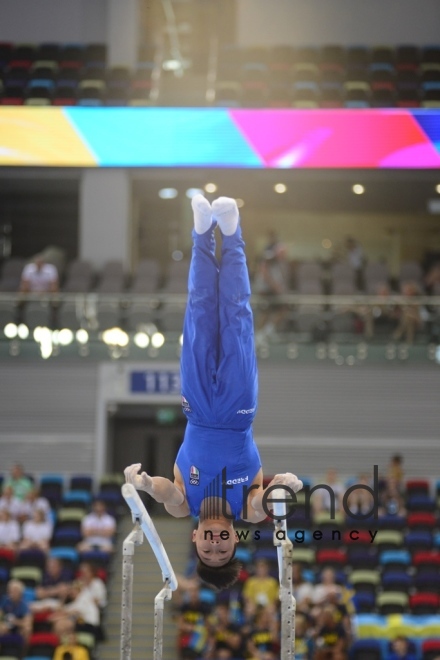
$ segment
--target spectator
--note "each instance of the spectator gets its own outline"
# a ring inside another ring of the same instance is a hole
[[[30,613],[29,608],[23,596],[25,586],[21,581],[13,579],[7,583],[7,593],[0,601],[0,611],[2,620],[0,624],[0,647],[1,645],[1,636],[13,633],[21,636],[25,644],[32,630],[32,617]]]
[[[12,468],[10,477],[7,478],[3,484],[3,492],[9,487],[11,487],[14,495],[18,500],[23,501],[28,493],[33,487],[31,480],[25,476],[22,465],[17,463]]]
[[[105,584],[102,579],[98,577],[96,568],[90,562],[83,562],[79,567],[79,580],[83,589],[88,590],[97,606],[98,606],[101,611],[107,604],[107,590]]]
[[[314,646],[310,627],[310,623],[307,617],[301,614],[297,614],[295,620],[295,660],[312,660],[313,656],[313,648]]]
[[[380,498],[379,515],[382,516],[388,515],[405,516],[406,512],[402,495],[397,482],[394,478],[389,477],[386,482],[385,490],[381,494]]]
[[[13,488],[9,485],[4,488],[2,497],[0,499],[0,511],[7,510],[13,519],[19,519],[21,515],[23,508],[22,503],[14,494]]]
[[[50,520],[51,516],[51,509],[49,501],[45,497],[41,497],[38,488],[34,487],[26,495],[21,505],[20,518],[23,522],[28,519],[32,519],[35,510],[39,510],[43,512],[46,520]]]
[[[15,550],[17,547],[20,540],[20,527],[18,521],[14,519],[13,520],[7,508],[0,511],[0,548],[3,548]]]
[[[209,644],[210,650],[207,655],[207,659],[212,660],[243,657],[246,651],[244,637],[240,629],[240,626],[230,621],[230,611],[227,604],[221,603],[216,606],[213,616],[209,618],[208,622],[209,638]]]
[[[342,589],[336,582],[336,577],[334,569],[328,567],[323,569],[321,576],[320,583],[314,586],[313,595],[313,603],[317,605],[322,605],[328,601],[334,594],[342,594]]]
[[[250,619],[255,613],[258,606],[269,606],[274,607],[279,599],[279,583],[275,578],[270,575],[269,564],[265,559],[258,559],[255,564],[255,575],[249,578],[245,581],[242,594],[245,606],[245,614]]]
[[[49,556],[46,560],[45,571],[44,569],[41,585],[37,587],[35,591],[36,601],[31,603],[32,612],[43,609],[58,609],[68,592],[72,582],[72,573],[63,567],[63,564],[59,558]]]
[[[101,639],[100,619],[101,617],[100,606],[106,602],[106,592],[99,586],[95,583],[96,578],[86,573],[85,564],[82,564],[80,572],[80,579],[74,582],[70,587],[66,595],[69,601],[58,608],[51,616],[55,634],[62,638],[73,633],[77,625],[81,622],[81,627],[93,633],[96,639]]]
[[[363,269],[365,261],[364,252],[362,247],[358,241],[351,237],[347,237],[345,242],[347,259],[349,263],[355,272],[356,280],[356,285],[358,289],[362,289],[362,281]]]
[[[428,271],[425,277],[425,284],[428,292],[433,293],[435,296],[440,284],[440,262],[435,262]]]
[[[308,612],[313,599],[314,588],[312,584],[304,579],[301,566],[297,563],[292,563],[293,594],[296,600],[298,610]]]
[[[287,309],[286,305],[277,301],[277,296],[288,293],[289,289],[289,265],[286,248],[282,243],[278,242],[271,247],[266,249],[261,256],[258,261],[254,284],[254,291],[262,296],[266,297],[266,304],[262,310],[257,324],[258,330],[256,337],[256,341],[261,343],[265,341],[277,331],[281,329],[286,317]]]
[[[356,308],[357,313],[361,316],[364,324],[364,333],[367,339],[372,339],[378,330],[381,335],[388,335],[395,330],[398,316],[398,312],[395,305],[389,302],[391,291],[389,285],[385,283],[378,283],[375,289],[374,295],[383,299],[382,303],[372,306],[360,306]]]
[[[34,509],[32,520],[26,520],[23,525],[22,530],[22,540],[20,544],[20,549],[30,549],[32,548],[41,550],[45,552],[49,550],[52,533],[52,523],[48,520],[46,520],[44,511],[40,509]]]
[[[403,462],[403,458],[400,454],[396,454],[391,457],[387,472],[387,479],[391,479],[396,485],[399,491],[403,493],[404,487],[404,477]]]
[[[318,623],[318,629],[316,641],[316,650],[314,660],[346,660],[347,641],[345,629],[341,623],[338,623],[336,612],[334,606],[330,605],[326,605],[323,610],[322,614]]]
[[[393,641],[391,645],[391,652],[387,656],[386,660],[417,660],[417,656],[414,652],[410,651],[409,641],[406,637],[402,636],[397,636]]]
[[[348,509],[354,516],[362,515],[366,515],[369,513],[373,514],[374,506],[374,500],[371,492],[363,488],[357,488],[349,494],[347,498],[347,505]],[[371,483],[369,477],[366,475],[361,474],[356,483],[367,487],[371,487]]]
[[[78,644],[76,640],[76,635],[72,633],[65,636],[63,643],[56,647],[53,660],[90,660],[90,654],[86,647]]]
[[[274,615],[274,609],[269,607],[258,606],[254,619],[253,625],[249,634],[247,644],[248,651],[255,660],[278,660],[280,651],[278,618]]]
[[[106,511],[105,503],[102,500],[96,499],[92,506],[92,512],[85,516],[82,522],[81,528],[83,540],[78,546],[78,551],[85,551],[95,549],[110,553],[113,552],[113,537],[116,531],[116,522],[113,516],[109,515]]]
[[[327,512],[331,513],[333,509],[333,501],[334,503],[334,510],[337,512],[342,510],[342,503],[344,492],[344,486],[338,477],[337,472],[334,468],[329,468],[324,479],[324,485],[329,487],[330,491],[326,488],[321,488],[316,491],[318,500],[314,507],[316,513],[323,512]]]
[[[59,291],[58,272],[54,265],[46,263],[43,255],[37,255],[34,259],[33,263],[26,265],[23,271],[21,280],[20,291],[24,293],[55,293]]]
[[[181,660],[194,660],[199,659],[206,647],[208,631],[207,626],[207,618],[211,611],[211,606],[207,603],[201,601],[200,594],[200,590],[198,585],[189,586],[184,595],[183,603],[180,607],[177,619],[179,656]]]
[[[423,316],[420,304],[413,304],[411,305],[403,305],[399,311],[399,321],[398,326],[393,335],[393,340],[399,340],[403,338],[406,343],[411,344],[413,343],[416,333],[423,328]],[[401,294],[408,298],[418,297],[421,293],[419,286],[416,282],[404,282],[401,287]]]

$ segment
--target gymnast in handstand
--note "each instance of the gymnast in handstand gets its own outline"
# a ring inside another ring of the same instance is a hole
[[[167,512],[176,517],[195,516],[199,518],[198,528],[192,533],[199,561],[197,571],[203,580],[219,589],[228,587],[236,581],[240,568],[239,562],[234,558],[237,540],[232,521],[240,519],[253,523],[265,520],[268,506],[263,506],[263,474],[259,453],[253,438],[252,424],[257,408],[258,377],[254,341],[253,316],[249,301],[251,292],[238,209],[234,199],[220,197],[211,204],[201,195],[196,195],[192,201],[194,216],[193,244],[188,286],[188,300],[185,314],[181,363],[182,407],[188,421],[183,441],[174,465],[174,483],[162,477],[153,477],[144,472],[139,475],[140,464],[131,465],[124,470],[127,482],[148,493],[158,502],[163,503]],[[302,488],[302,483],[293,473],[277,474],[268,486],[287,486],[295,492]],[[218,225],[222,239],[221,261],[215,257],[215,230]]]

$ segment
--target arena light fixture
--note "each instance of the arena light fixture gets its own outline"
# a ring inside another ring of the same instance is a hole
[[[354,184],[352,187],[352,192],[356,195],[361,195],[365,193],[365,188],[363,185],[358,183],[359,184]]]
[[[16,324],[14,323],[8,323],[4,328],[4,332],[5,336],[9,339],[13,339],[17,337],[18,333],[18,328]]]
[[[214,183],[210,182],[205,185],[204,188],[207,193],[215,193],[217,190],[217,185]]]
[[[195,195],[200,194],[204,195],[203,194],[204,192],[202,189],[198,188],[191,188],[187,189],[185,194],[188,199],[192,199]]]
[[[183,67],[183,63],[179,60],[171,58],[163,61],[162,66],[163,70],[168,71],[180,71]]]
[[[326,238],[324,239],[323,239],[321,244],[323,248],[328,249],[330,249],[332,246],[332,242],[330,239]]]
[[[59,331],[58,338],[58,343],[62,346],[66,346],[70,345],[73,341],[74,339],[74,335],[72,330],[68,328],[64,328]]]
[[[119,327],[116,327],[105,330],[102,335],[102,339],[104,343],[110,346],[124,347],[128,345],[129,341],[129,335]]]
[[[439,195],[440,193],[440,184],[437,184],[435,188],[436,191]]]
[[[237,198],[236,200],[237,206],[238,208],[242,208],[245,204],[244,200],[240,198]]]
[[[174,261],[181,261],[183,258],[183,252],[180,250],[174,250],[171,256]]]
[[[134,336],[133,340],[136,346],[142,349],[146,348],[148,347],[150,343],[150,339],[146,332],[137,332]]]
[[[160,198],[165,200],[169,199],[173,199],[177,197],[178,193],[177,189],[173,188],[163,188],[159,190],[158,194]]]
[[[76,333],[76,340],[79,344],[84,345],[88,343],[89,337],[87,330],[83,329],[79,329]]]
[[[287,186],[283,183],[277,183],[274,185],[274,189],[276,193],[281,194],[285,193],[287,190]]]
[[[165,338],[163,334],[159,332],[156,332],[152,335],[151,340],[151,344],[153,348],[160,348],[164,345],[165,341]]]
[[[18,327],[18,337],[23,340],[25,340],[29,337],[30,331],[29,333],[29,328],[24,323],[20,323]]]

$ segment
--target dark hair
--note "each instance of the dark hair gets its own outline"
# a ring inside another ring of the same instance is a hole
[[[218,567],[209,566],[202,561],[198,555],[197,550],[195,551],[198,558],[198,562],[196,567],[196,571],[200,578],[209,585],[213,587],[218,591],[231,587],[237,580],[241,571],[242,565],[237,559],[234,559],[235,551],[235,547],[230,561],[223,565]]]

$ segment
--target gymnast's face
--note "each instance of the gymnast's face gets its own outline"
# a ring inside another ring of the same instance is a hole
[[[216,521],[206,520],[200,522],[198,529],[193,531],[193,535],[192,539],[196,546],[198,555],[201,561],[208,566],[217,567],[227,564],[232,558],[237,540],[232,524],[229,523],[223,524]],[[227,539],[225,533],[227,531]],[[224,538],[221,538],[221,533]]]

